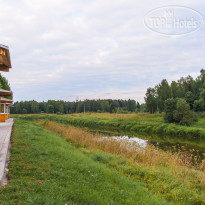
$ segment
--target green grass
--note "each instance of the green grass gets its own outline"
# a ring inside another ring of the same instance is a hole
[[[138,166],[130,163],[121,157],[113,157],[112,155],[103,153],[101,152],[97,153],[95,152],[91,152],[85,149],[84,152],[94,160],[126,176],[135,180],[139,180],[146,183],[147,188],[156,194],[164,198],[168,201],[173,202],[173,204],[183,205],[192,205],[194,204],[201,205],[205,204],[204,195],[205,197],[204,190],[204,186],[200,182],[196,183],[190,183],[194,178],[194,177],[183,180],[179,179],[181,177],[174,177],[171,173],[172,170],[163,168],[159,171],[152,171],[151,167],[142,166]]]
[[[102,205],[111,204],[140,204],[169,204],[156,195],[154,195],[147,189],[145,185],[132,178],[126,177],[107,167],[103,164],[82,152],[74,147],[57,134],[44,129],[39,125],[32,122],[17,119],[15,122],[15,128],[12,140],[12,145],[11,160],[9,166],[9,176],[11,179],[8,185],[0,189],[0,204],[39,204],[63,204],[83,204],[81,205],[92,204]]]
[[[86,154],[96,161],[104,164],[110,168],[112,168],[122,175],[124,175],[141,181],[145,183],[147,188],[153,193],[155,193],[168,200],[174,202],[174,204],[205,204],[204,190],[205,186],[204,182],[203,171],[198,171],[193,169],[192,164],[188,164],[189,158],[187,155],[181,157],[177,156],[173,157],[171,153],[154,149],[148,146],[144,149],[145,153],[137,153],[133,150],[124,149],[123,146],[118,147],[118,143],[111,141],[111,143],[99,140],[97,144],[95,142],[96,137],[101,137],[97,134],[93,135],[88,131],[70,126],[63,125],[55,122],[41,120],[37,122],[41,124],[47,129],[59,133],[66,141],[70,142],[78,148],[83,150],[85,154]],[[181,161],[187,162],[182,167]]]

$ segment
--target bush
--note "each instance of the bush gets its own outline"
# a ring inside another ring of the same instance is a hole
[[[184,99],[180,98],[176,99],[171,98],[165,101],[165,115],[164,117],[165,121],[172,123],[173,122],[178,123],[182,125],[187,125],[189,126],[192,122],[197,121],[197,116],[194,112],[190,110],[190,106]]]
[[[196,114],[192,111],[190,109],[190,105],[183,99],[178,98],[180,99],[177,100],[176,109],[173,114],[175,122],[176,122],[182,125],[189,125],[193,122],[197,120]]]
[[[63,115],[63,113],[59,112],[55,113],[58,115]]]

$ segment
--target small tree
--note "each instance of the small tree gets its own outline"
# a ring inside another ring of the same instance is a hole
[[[177,100],[173,98],[170,98],[166,100],[165,103],[165,115],[164,117],[165,121],[170,122],[175,122],[174,117],[174,112],[176,109],[176,104]]]
[[[148,88],[146,93],[146,97],[144,98],[146,103],[146,106],[148,111],[153,114],[154,113],[157,111],[157,94],[155,89],[153,88]]]

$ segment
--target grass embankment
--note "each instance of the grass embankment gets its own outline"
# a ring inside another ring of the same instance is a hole
[[[124,160],[118,160],[113,156],[109,155],[110,161],[107,154],[97,152],[93,152],[92,156],[87,154],[80,149],[76,149],[72,144],[66,142],[60,135],[50,131],[45,130],[42,126],[31,122],[17,119],[15,122],[14,134],[12,140],[12,145],[11,160],[9,166],[9,178],[11,179],[8,185],[0,189],[0,204],[58,204],[119,204],[168,204],[164,200],[157,196],[155,196],[148,190],[144,184],[123,175],[112,169],[108,168],[103,164],[99,163],[99,158],[107,159],[110,164],[113,159],[117,166],[127,166]]]
[[[139,180],[145,183],[149,190],[164,198],[169,201],[174,202],[174,204],[205,204],[204,192],[205,186],[205,162],[203,162],[197,166],[192,164],[192,157],[187,153],[182,153],[172,154],[171,152],[159,150],[152,146],[148,146],[143,148],[136,144],[130,145],[125,142],[121,142],[111,139],[104,138],[98,134],[94,134],[81,129],[70,126],[67,126],[53,122],[45,121],[40,121],[46,129],[51,130],[60,134],[69,142],[71,142],[77,147],[86,148],[85,153],[101,163],[105,164],[109,167],[111,167],[123,175]],[[127,160],[121,160],[120,164],[115,162],[119,161],[111,155],[100,153],[96,155],[98,149],[107,153],[114,154],[114,156],[122,157]]]
[[[191,139],[200,139],[205,140],[205,126],[203,122],[205,121],[203,117],[200,118],[198,122],[189,127],[175,124],[171,123],[165,123],[163,119],[163,115],[159,114],[152,115],[150,114],[112,114],[104,113],[100,114],[94,113],[89,113],[85,114],[60,115],[16,115],[19,117],[29,119],[47,119],[58,122],[72,125],[82,127],[87,127],[91,129],[103,130],[118,131],[134,133],[138,133],[152,135],[157,135],[184,137]]]

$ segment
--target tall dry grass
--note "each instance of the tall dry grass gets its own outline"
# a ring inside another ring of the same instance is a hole
[[[136,143],[131,144],[127,141],[117,141],[116,139],[108,138],[104,138],[101,134],[95,133],[91,133],[83,129],[77,128],[76,127],[63,125],[55,122],[49,121],[37,121],[42,124],[43,124],[46,129],[56,132],[63,136],[65,140],[71,140],[73,143],[78,144],[85,146],[90,149],[97,150],[99,149],[105,152],[110,153],[116,155],[120,155],[126,158],[132,162],[137,162],[138,165],[148,166],[154,171],[160,170],[161,167],[171,170],[175,177],[180,177],[185,178],[189,176],[193,176],[204,184],[205,184],[205,159],[200,163],[193,161],[193,155],[185,151],[184,152],[179,150],[178,153],[173,154],[171,151],[164,151],[150,145],[143,147]],[[201,171],[194,171],[199,170]]]

